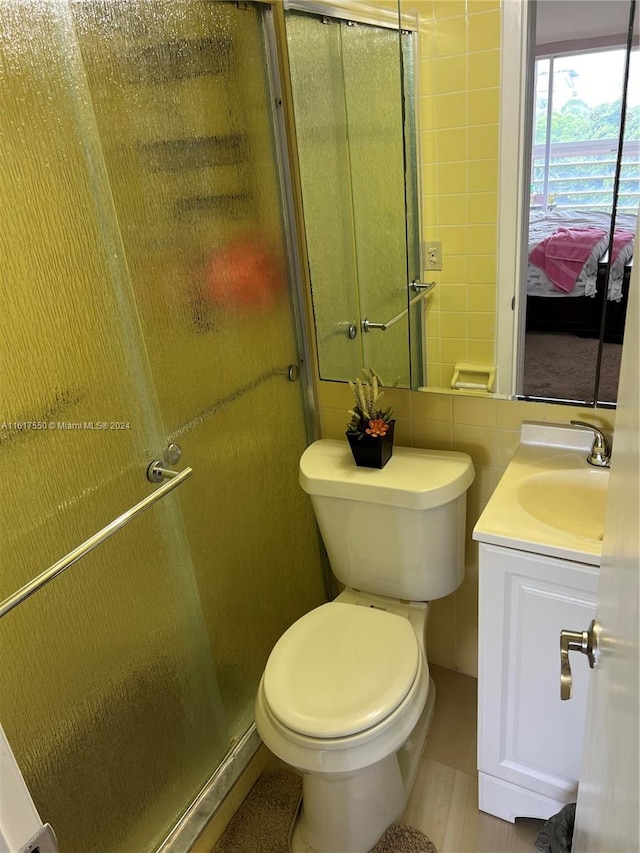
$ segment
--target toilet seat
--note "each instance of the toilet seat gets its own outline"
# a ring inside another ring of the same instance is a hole
[[[277,722],[291,733],[310,739],[330,740],[352,737],[377,727],[394,714],[410,692],[421,669],[421,649],[410,622],[405,618],[378,608],[332,602],[315,609],[301,618],[283,635],[274,648],[266,666],[263,679],[263,694],[268,709]]]

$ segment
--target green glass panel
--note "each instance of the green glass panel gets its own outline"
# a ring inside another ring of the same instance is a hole
[[[349,25],[345,21],[341,25],[343,70],[344,74],[360,303],[363,319],[384,324],[408,306],[405,212],[404,155],[402,87],[399,38],[396,30],[360,24]],[[365,366],[375,368],[387,383],[397,381],[400,386],[408,387],[410,378],[409,363],[408,325],[406,316],[386,331],[374,330],[363,336]]]
[[[354,223],[352,205],[349,148],[342,62],[340,22],[287,12],[286,25],[299,161],[303,193],[304,219],[312,289],[320,375],[322,379],[346,380],[359,374],[362,361],[360,338],[350,339],[347,333],[351,323],[359,327]]]
[[[3,201],[0,210],[1,293],[0,382],[0,524],[2,528],[0,598],[4,598],[147,495],[154,488],[145,480],[146,467],[165,439],[154,400],[109,192],[97,155],[99,151],[66,5],[17,2],[0,6],[0,45],[2,132],[0,137]],[[0,688],[0,718],[43,820],[51,822],[65,853],[91,850],[125,852],[153,850],[227,749],[227,730],[176,494],[161,502],[0,621],[0,658],[4,664]]]
[[[159,404],[166,427],[166,439],[181,443],[184,461],[197,472],[179,496],[231,739],[238,737],[252,719],[254,698],[267,656],[280,635],[297,618],[323,600],[317,533],[308,499],[297,484],[298,460],[306,445],[301,386],[287,381],[287,366],[298,362],[288,275],[276,142],[273,128],[263,7],[201,0],[172,3],[122,2],[108,5],[95,2],[74,3],[74,16]]]

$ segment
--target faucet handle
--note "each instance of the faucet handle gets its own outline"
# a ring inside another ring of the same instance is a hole
[[[592,431],[594,435],[594,441],[590,455],[586,458],[590,465],[591,464],[598,467],[610,467],[611,447],[604,434],[600,429],[589,423],[577,420],[570,420],[571,425],[583,427]]]

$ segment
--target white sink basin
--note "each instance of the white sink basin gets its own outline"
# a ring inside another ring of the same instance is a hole
[[[593,467],[586,461],[594,438],[590,432],[563,425],[531,422],[524,422],[521,432],[521,443],[474,528],[474,540],[597,566],[601,560],[607,494],[610,469]]]
[[[580,470],[549,471],[525,478],[517,490],[517,498],[522,508],[530,515],[546,524],[570,534],[602,542],[604,526],[609,473],[608,469],[585,468]]]

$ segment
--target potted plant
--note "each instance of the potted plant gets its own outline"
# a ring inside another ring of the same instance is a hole
[[[348,382],[355,396],[355,407],[349,411],[351,417],[346,434],[357,466],[382,469],[391,457],[393,448],[394,422],[392,408],[383,409],[380,403],[383,393],[380,389],[382,382],[373,370],[363,371],[363,378]]]

